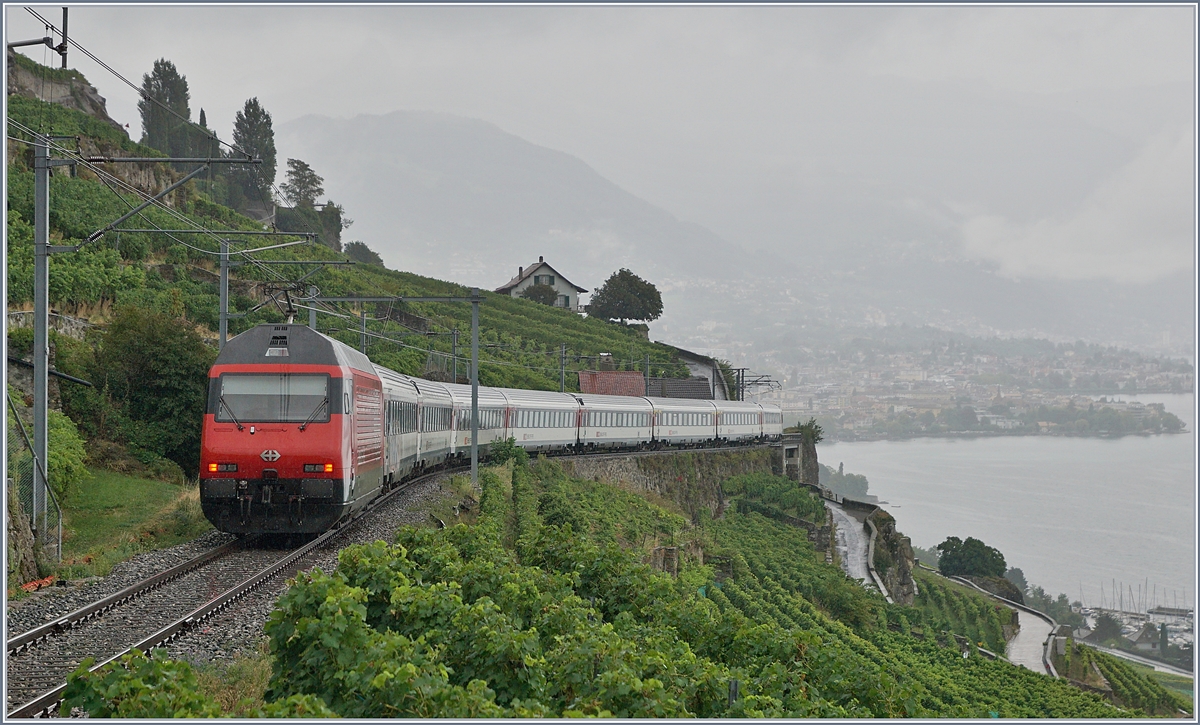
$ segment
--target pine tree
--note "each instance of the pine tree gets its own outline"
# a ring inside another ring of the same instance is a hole
[[[143,129],[142,143],[172,156],[188,156],[191,150],[193,135],[190,123],[189,92],[186,78],[180,74],[172,62],[164,59],[154,61],[152,72],[143,76],[142,97],[138,103]]]
[[[301,160],[288,158],[287,163],[287,181],[281,185],[281,190],[287,200],[297,208],[311,209],[315,206],[317,198],[325,193],[322,184],[325,179],[315,173],[309,165]]]
[[[233,132],[233,143],[236,148],[254,157],[260,158],[262,163],[257,165],[243,164],[235,165],[231,172],[234,180],[244,196],[253,201],[267,201],[271,199],[271,191],[276,175],[276,153],[271,115],[263,108],[255,97],[247,100],[242,110],[236,114]]]

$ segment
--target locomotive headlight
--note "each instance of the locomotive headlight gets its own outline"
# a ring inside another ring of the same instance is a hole
[[[217,472],[218,470],[218,464],[216,463],[209,463],[208,466],[208,471],[211,472]]]
[[[333,473],[333,463],[327,463],[322,464],[318,463],[314,463],[312,464],[304,464],[303,468],[304,472],[316,472]]]
[[[239,469],[236,463],[209,463],[207,467],[208,472],[212,473],[221,472],[235,472]]]

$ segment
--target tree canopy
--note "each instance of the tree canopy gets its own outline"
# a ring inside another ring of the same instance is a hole
[[[343,250],[346,255],[352,260],[360,263],[384,266],[382,258],[373,250],[363,242],[359,241],[350,241],[345,244]]]
[[[317,215],[320,227],[321,242],[335,249],[342,249],[341,232],[353,225],[353,220],[345,216],[343,207],[329,199]],[[378,263],[382,265],[381,258]]]
[[[183,157],[190,155],[194,137],[199,136],[193,130],[190,124],[189,91],[186,77],[180,74],[172,62],[163,58],[154,61],[151,73],[143,75],[142,96],[138,103],[143,129],[142,143],[172,156]]]
[[[287,181],[281,185],[281,189],[287,201],[299,208],[314,208],[317,198],[324,194],[324,190],[322,186],[324,179],[313,171],[310,165],[301,160],[288,158],[287,163]]]
[[[534,284],[524,290],[520,296],[524,299],[551,306],[556,302],[558,295],[554,287],[544,284]]]
[[[1023,593],[1030,588],[1021,568],[1011,568],[1004,574],[1004,578],[1011,582],[1015,586]]]
[[[233,132],[233,142],[235,146],[245,152],[262,160],[261,165],[234,165],[233,171],[234,177],[244,196],[256,200],[265,200],[270,198],[271,188],[275,181],[277,170],[277,159],[271,115],[261,105],[256,97],[247,100],[242,109],[235,116]]]
[[[938,565],[941,572],[948,576],[962,575],[1003,577],[1007,570],[1004,557],[997,549],[988,546],[978,539],[969,537],[964,541],[952,535],[936,547],[940,555]]]
[[[145,451],[173,460],[189,475],[195,474],[199,461],[201,430],[207,392],[207,374],[216,355],[189,323],[176,315],[165,314],[127,305],[119,305],[107,328],[86,355],[73,366],[95,384],[95,388],[73,387],[64,398],[64,405],[92,437],[128,442],[133,450]]]
[[[661,316],[663,309],[661,295],[653,284],[637,276],[627,269],[622,268],[610,276],[606,281],[593,295],[587,309],[589,316],[610,320],[632,320],[653,321]]]
[[[803,442],[814,445],[823,440],[823,428],[817,423],[815,418],[810,418],[810,420],[798,426],[797,431],[801,434]],[[839,474],[843,473],[839,464]]]

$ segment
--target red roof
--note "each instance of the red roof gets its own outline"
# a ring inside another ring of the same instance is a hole
[[[641,372],[633,371],[579,371],[580,392],[587,394],[615,395],[641,397],[645,395],[645,380]]]

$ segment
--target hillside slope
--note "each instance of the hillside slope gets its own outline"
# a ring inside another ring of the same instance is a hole
[[[271,614],[264,630],[270,642],[272,676],[263,696],[268,708],[305,707],[310,714],[332,711],[343,717],[808,717],[1103,718],[1174,714],[1187,703],[1137,677],[1137,695],[1121,701],[1122,710],[1098,695],[988,656],[979,650],[973,637],[1000,637],[993,605],[981,597],[955,597],[923,611],[894,605],[850,579],[816,552],[803,529],[730,507],[719,520],[703,516],[693,525],[664,499],[654,503],[617,485],[569,477],[553,459],[527,463],[515,462],[482,471],[480,501],[458,524],[444,529],[404,527],[393,545],[382,542],[346,548],[331,574],[315,571],[297,577]],[[151,692],[163,691],[182,705],[177,714],[215,714],[220,709],[190,682],[188,664],[136,659],[130,673],[118,669],[76,679],[63,707],[82,706],[93,714],[146,715]],[[116,690],[131,696],[110,700]]]
[[[218,273],[216,237],[209,235],[188,235],[188,247],[179,243],[181,236],[155,233],[114,233],[76,253],[55,255],[51,263],[51,302],[56,310],[100,323],[109,318],[113,304],[127,304],[179,315],[211,340],[218,326]],[[686,376],[673,348],[648,342],[634,329],[582,317],[574,313],[488,292],[481,313],[481,381],[485,384],[558,390],[560,379],[560,345],[568,346],[567,371],[595,368],[599,353],[610,353],[621,367],[638,369],[649,354],[655,375]],[[451,330],[459,330],[459,376],[466,376],[469,339],[469,306],[415,303],[407,305],[372,305],[368,311],[369,355],[382,364],[412,375],[450,374]],[[56,172],[51,183],[51,234],[63,243],[76,243],[122,214],[138,199],[132,194],[117,195],[82,165],[76,177]],[[28,309],[32,299],[33,172],[31,147],[16,141],[9,141],[8,309]],[[466,295],[468,287],[372,265],[325,269],[307,280],[327,296]],[[231,285],[231,312],[247,315],[230,321],[231,335],[258,323],[283,321],[281,288],[313,268],[283,265],[269,268],[246,266],[234,270]],[[84,146],[112,153],[155,155],[153,151],[136,146],[110,125],[76,110],[31,99],[10,97],[10,116],[26,126],[84,136]],[[166,202],[198,228],[260,230],[263,226],[205,198],[204,187],[188,186],[170,195]],[[116,165],[110,171],[141,188],[159,188],[181,172],[151,164],[129,169]],[[321,314],[318,327],[355,346],[359,344],[357,309],[340,304],[340,316]],[[327,247],[311,244],[258,253],[257,258],[272,260],[343,260],[347,257]],[[151,208],[125,226],[178,228],[182,222],[166,211]],[[248,246],[264,246],[290,239],[249,238]],[[567,374],[567,389],[577,389],[577,377]],[[280,304],[269,302],[274,293]]]

